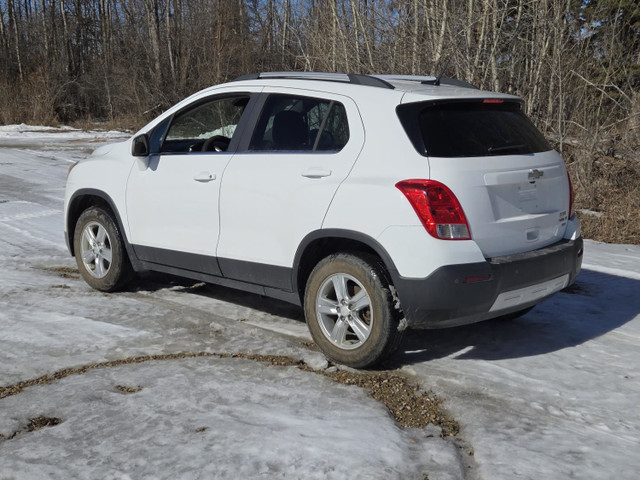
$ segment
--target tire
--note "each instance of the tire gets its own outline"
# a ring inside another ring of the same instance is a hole
[[[325,258],[318,263],[311,273],[307,282],[304,303],[305,316],[309,330],[316,344],[331,361],[356,368],[364,368],[372,366],[392,354],[398,348],[404,332],[398,330],[401,313],[395,306],[385,268],[375,256],[340,253]]]
[[[133,278],[133,271],[127,255],[121,233],[111,213],[101,207],[90,207],[81,214],[76,224],[74,232],[74,252],[79,271],[86,282],[95,289],[106,292],[118,291]]]

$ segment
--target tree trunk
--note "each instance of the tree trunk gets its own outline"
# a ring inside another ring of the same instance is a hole
[[[20,51],[20,38],[17,21],[14,9],[13,0],[8,0],[7,4],[8,6],[8,13],[9,21],[12,25],[15,44],[14,49],[15,47],[16,62],[19,74],[19,78],[22,83],[24,80],[24,78],[21,58]]]

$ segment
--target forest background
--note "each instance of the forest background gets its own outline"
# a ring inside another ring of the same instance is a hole
[[[180,99],[200,89],[253,71],[306,70],[359,73],[436,74],[446,68],[446,75],[467,81],[481,88],[524,96],[526,111],[564,157],[574,183],[575,201],[586,238],[619,243],[640,243],[640,2],[636,0],[114,0],[0,0],[0,124],[23,123],[55,125],[60,123],[87,126],[99,122],[108,127],[136,129]]]

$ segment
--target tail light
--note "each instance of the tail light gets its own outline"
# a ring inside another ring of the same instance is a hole
[[[442,183],[430,180],[413,179],[399,182],[395,186],[406,196],[428,233],[436,238],[451,240],[467,240],[471,239],[469,226],[462,208],[459,202],[451,190]]]
[[[573,215],[573,209],[574,197],[572,183],[571,178],[568,171],[567,172],[567,176],[569,188],[569,211],[568,218],[571,218]]]

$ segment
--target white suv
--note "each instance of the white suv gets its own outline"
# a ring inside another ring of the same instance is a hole
[[[523,113],[519,97],[482,91],[456,80],[409,76],[274,72],[250,75],[196,93],[159,116],[127,142],[101,147],[69,172],[65,201],[65,237],[85,281],[98,290],[111,291],[124,287],[137,270],[160,271],[258,293],[303,306],[312,337],[329,359],[355,367],[368,367],[395,351],[406,328],[438,328],[521,314],[545,298],[571,284],[580,270],[583,246],[577,217],[573,215],[571,186],[563,161]]]

